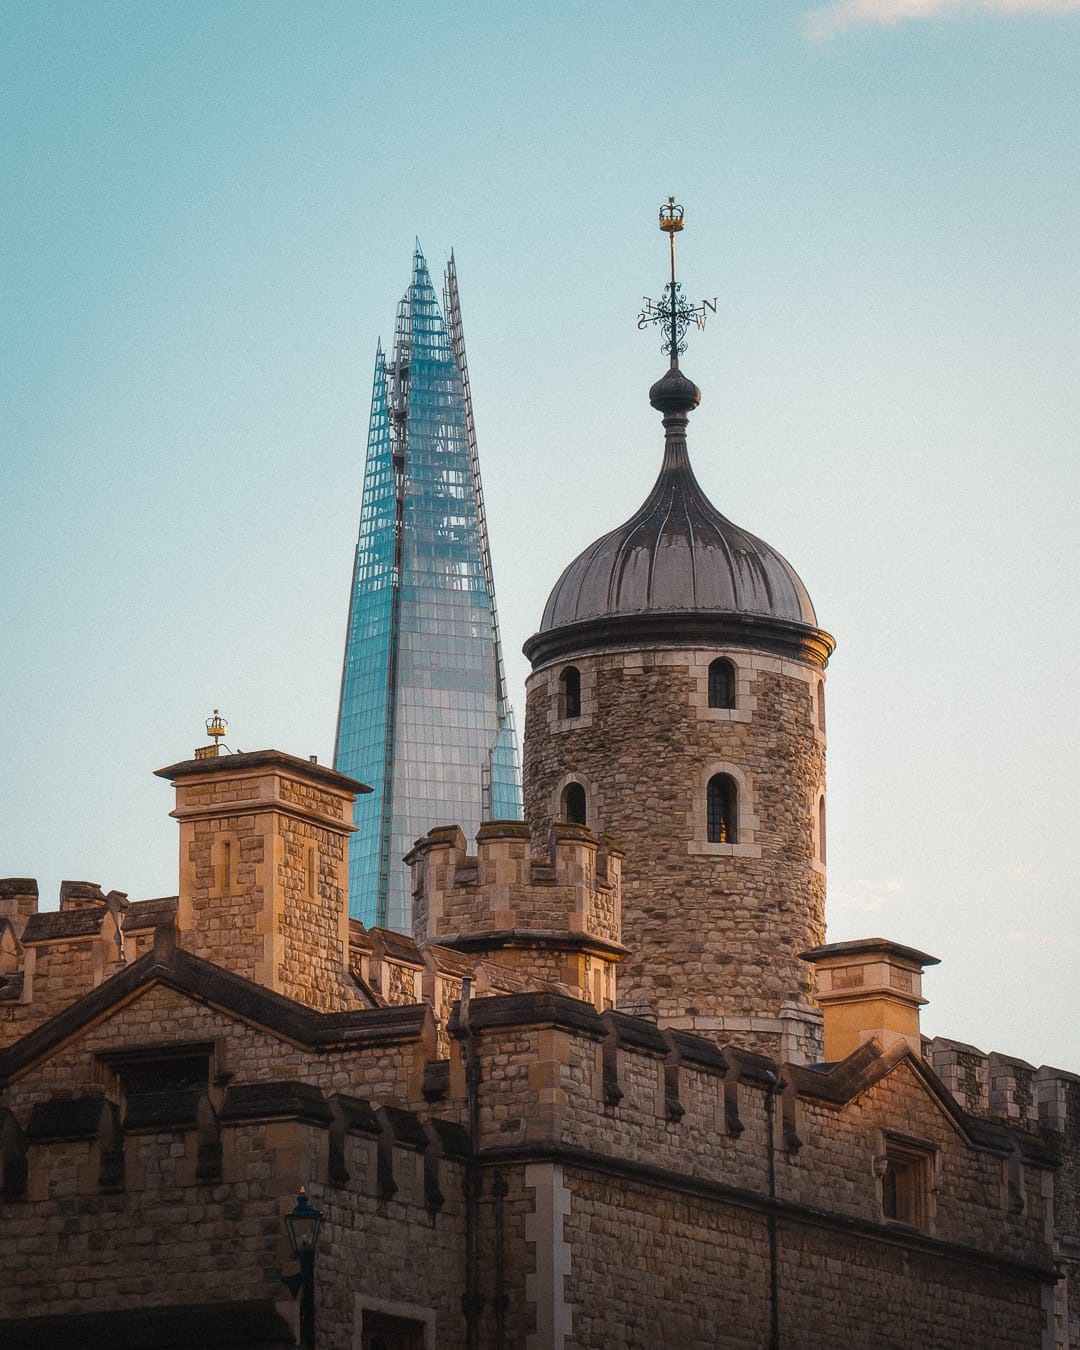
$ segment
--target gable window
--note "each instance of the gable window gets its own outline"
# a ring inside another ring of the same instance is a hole
[[[928,1228],[932,1158],[928,1148],[896,1139],[886,1138],[884,1158],[878,1161],[881,1178],[881,1201],[883,1217],[888,1220],[922,1228]]]
[[[587,801],[584,787],[580,783],[572,782],[564,789],[563,798],[563,816],[568,822],[585,826],[587,822]]]
[[[707,839],[709,843],[732,844],[737,843],[737,785],[731,777],[725,774],[717,774],[710,779],[707,786],[706,803]]]
[[[718,658],[710,664],[708,672],[708,707],[719,709],[734,709],[736,705],[736,684],[735,669],[732,663],[725,658]]]
[[[116,1074],[125,1107],[124,1126],[129,1129],[143,1128],[155,1123],[194,1124],[199,1101],[208,1092],[212,1047],[208,1042],[170,1046],[140,1048],[103,1054],[100,1059]]]
[[[581,714],[581,678],[579,670],[575,667],[569,666],[563,670],[559,678],[559,715],[561,719],[569,719],[578,718]]]

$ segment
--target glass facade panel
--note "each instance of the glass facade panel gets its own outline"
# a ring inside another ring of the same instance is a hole
[[[482,819],[520,819],[522,807],[516,738],[506,692],[454,265],[451,257],[441,310],[421,251],[416,249],[412,284],[399,306],[393,358],[377,352],[364,487],[343,671],[335,766],[375,788],[356,803],[357,832],[350,843],[350,913],[365,922],[411,931],[409,871],[400,860],[418,837],[437,825],[460,824],[470,842]]]

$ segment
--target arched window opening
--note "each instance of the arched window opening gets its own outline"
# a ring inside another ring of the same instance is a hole
[[[587,822],[587,802],[585,790],[580,783],[572,782],[565,789],[563,795],[563,815],[568,822],[584,826]]]
[[[734,665],[726,658],[719,658],[710,663],[708,675],[708,703],[710,708],[725,709],[734,709],[736,705],[736,678]]]
[[[718,774],[710,779],[707,788],[707,839],[709,843],[733,844],[737,842],[737,786],[732,778],[724,774]]]
[[[823,681],[819,680],[817,686],[817,724],[818,728],[821,732],[825,732],[825,714],[824,691],[824,685]]]
[[[825,799],[823,794],[818,801],[818,850],[819,860],[823,865],[826,861],[826,822]]]
[[[570,666],[563,670],[560,676],[560,717],[564,719],[577,718],[581,713],[581,680],[580,673],[577,668]]]

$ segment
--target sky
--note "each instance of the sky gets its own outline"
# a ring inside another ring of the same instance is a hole
[[[686,209],[679,274],[690,298],[718,298],[705,333],[692,333],[683,368],[704,391],[688,442],[697,475],[716,506],[779,549],[799,571],[838,646],[829,668],[829,940],[883,935],[941,958],[925,979],[924,1031],[1080,1072],[1078,883],[1080,878],[1076,448],[1080,416],[1080,3],[1075,0],[689,0],[677,7],[622,3],[204,3],[0,0],[0,450],[0,636],[0,875],[37,876],[44,908],[56,907],[60,878],[87,879],[139,898],[176,893],[177,844],[170,789],[152,770],[189,757],[215,707],[229,719],[232,748],[274,748],[331,761],[376,340],[388,341],[418,236],[435,275],[455,249],[504,644],[520,730],[527,665],[520,653],[564,564],[640,505],[660,466],[661,430],[646,393],[665,365],[657,334],[636,329],[641,299],[662,289],[668,261],[656,211],[671,193]]]

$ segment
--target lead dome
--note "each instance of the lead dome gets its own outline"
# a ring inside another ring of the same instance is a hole
[[[564,569],[548,598],[539,630],[524,647],[532,662],[570,653],[582,646],[647,636],[684,643],[753,636],[755,645],[784,653],[813,648],[822,666],[835,646],[831,637],[819,629],[810,595],[792,566],[775,548],[727,519],[709,501],[693,473],[685,443],[688,415],[701,399],[698,388],[675,366],[649,390],[651,404],[664,414],[665,450],[659,476],[643,504],[626,522],[592,543]]]

